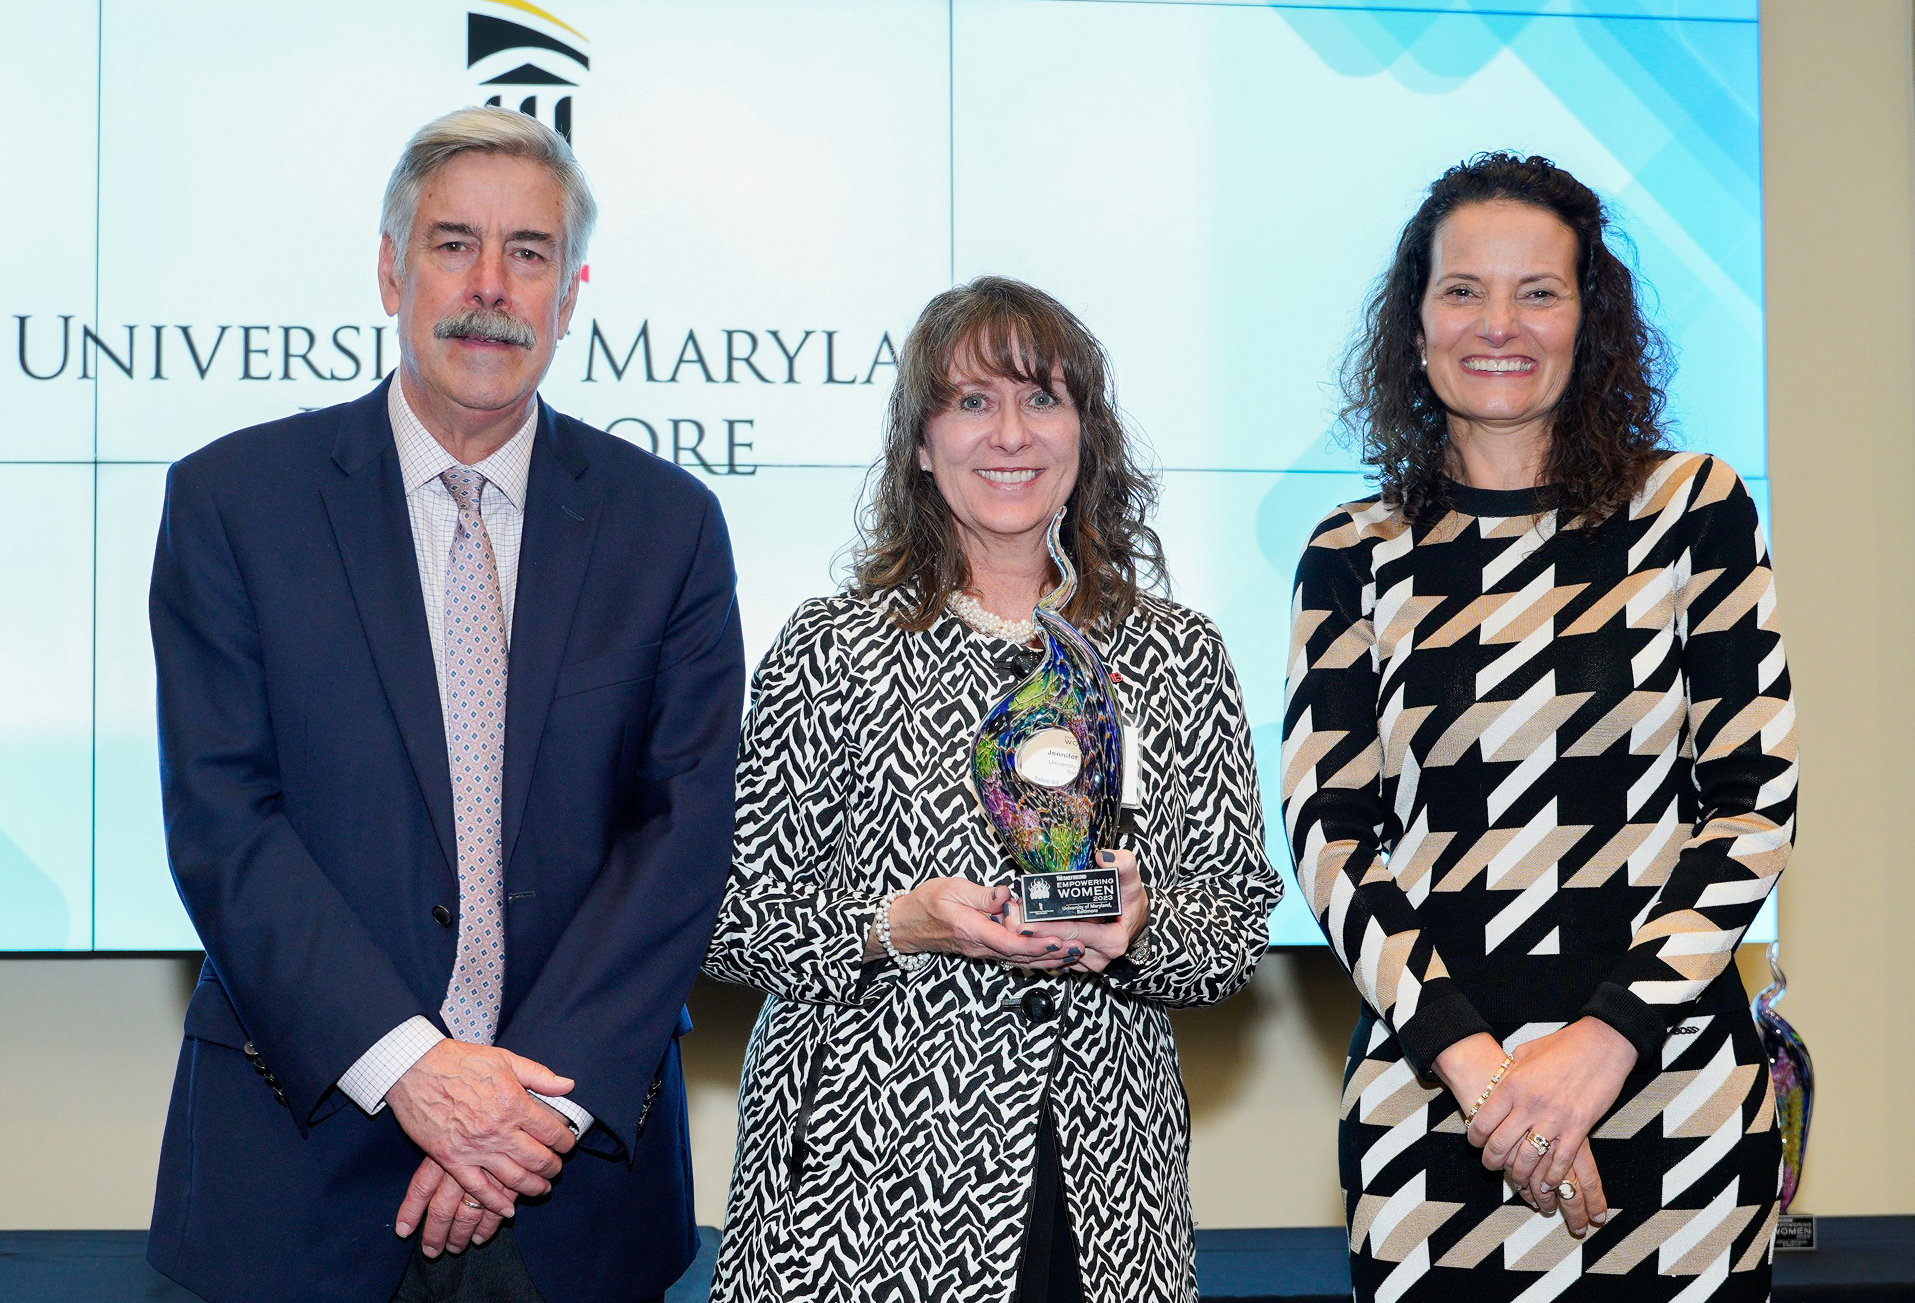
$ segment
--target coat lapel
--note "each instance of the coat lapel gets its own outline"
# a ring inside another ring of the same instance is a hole
[[[448,865],[456,872],[457,854],[448,761],[440,699],[409,517],[388,413],[386,384],[345,408],[333,456],[341,474],[323,487],[323,496],[365,636]]]
[[[599,523],[601,496],[580,481],[587,467],[584,455],[543,401],[529,470],[510,652],[504,764],[503,853],[509,879],[534,765]]]

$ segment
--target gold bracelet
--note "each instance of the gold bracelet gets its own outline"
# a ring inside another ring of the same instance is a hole
[[[1506,1074],[1507,1070],[1513,1063],[1513,1058],[1506,1054],[1500,1065],[1481,1094],[1465,1115],[1466,1125],[1472,1124],[1477,1114]]]

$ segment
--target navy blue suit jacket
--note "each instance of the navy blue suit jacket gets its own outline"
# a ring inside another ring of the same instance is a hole
[[[336,1081],[383,1034],[415,1014],[435,1020],[454,962],[458,899],[452,798],[436,676],[384,384],[361,400],[235,433],[178,462],[170,471],[149,605],[158,673],[162,777],[170,864],[208,958],[190,1005],[161,1161],[148,1258],[158,1269],[213,1301],[388,1299],[410,1253],[391,1224],[419,1155],[388,1110],[369,1118],[338,1091]],[[675,466],[541,405],[528,482],[509,665],[503,816],[508,971],[497,1043],[576,1079],[573,1097],[597,1119],[547,1198],[520,1202],[515,1234],[534,1280],[550,1303],[660,1294],[695,1253],[689,1150],[676,1040],[728,870],[744,670],[729,543],[715,496]]]

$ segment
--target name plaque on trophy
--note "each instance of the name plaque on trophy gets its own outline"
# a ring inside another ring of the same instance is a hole
[[[1114,917],[1121,913],[1117,870],[1093,866],[1093,856],[1115,829],[1123,800],[1124,761],[1123,722],[1108,672],[1093,647],[1060,613],[1075,590],[1076,572],[1061,540],[1064,512],[1051,521],[1047,544],[1062,579],[1038,604],[1031,617],[1044,647],[1038,667],[986,713],[971,746],[971,778],[985,814],[1021,873],[1014,880],[1026,920],[1045,921]]]

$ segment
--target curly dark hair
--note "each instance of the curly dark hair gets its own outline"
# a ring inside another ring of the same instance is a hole
[[[1669,345],[1640,309],[1633,273],[1606,241],[1611,229],[1603,203],[1594,192],[1545,157],[1495,152],[1479,154],[1443,173],[1402,232],[1391,264],[1378,282],[1359,331],[1343,361],[1341,427],[1358,445],[1386,501],[1412,520],[1449,504],[1448,412],[1418,364],[1422,306],[1432,269],[1432,246],[1441,223],[1461,206],[1501,200],[1531,205],[1556,215],[1577,238],[1581,314],[1568,381],[1553,414],[1549,451],[1544,468],[1545,503],[1567,521],[1601,522],[1629,501],[1667,450],[1663,417]]]
[[[851,571],[851,591],[866,598],[892,592],[903,599],[892,618],[909,631],[927,629],[940,615],[949,596],[969,583],[969,569],[950,509],[931,476],[920,471],[918,455],[926,422],[958,397],[950,378],[954,362],[1052,393],[1053,371],[1059,369],[1081,425],[1077,478],[1068,501],[1063,540],[1078,571],[1077,589],[1063,614],[1080,628],[1122,620],[1135,609],[1140,590],[1168,588],[1161,542],[1147,521],[1158,499],[1155,479],[1139,467],[1116,402],[1108,355],[1073,313],[1051,296],[1014,279],[986,275],[935,296],[924,308],[900,351],[899,370],[889,402],[883,452],[869,474]]]

